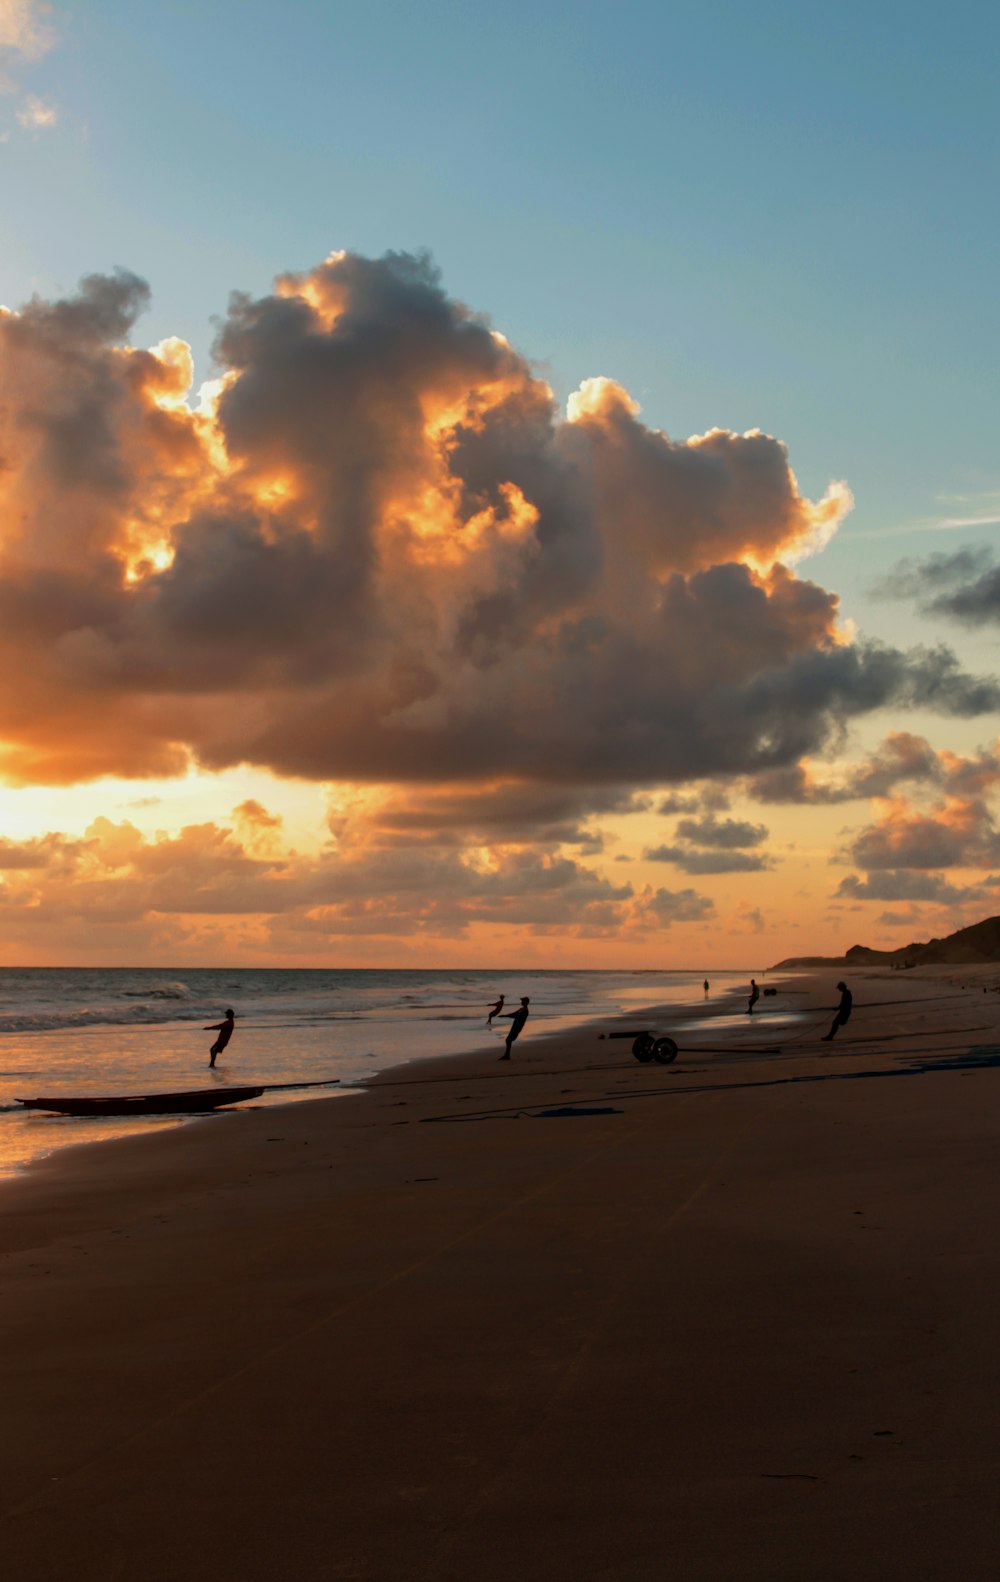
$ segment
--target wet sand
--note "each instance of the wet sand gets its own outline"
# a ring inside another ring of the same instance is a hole
[[[676,1065],[638,1065],[625,1042],[599,1042],[591,1029],[548,1040],[525,1033],[509,1066],[479,1055],[396,1070],[360,1096],[219,1116],[176,1131],[71,1151],[0,1187],[0,1564],[20,1582],[200,1582],[207,1578],[451,1582],[703,1579],[994,1579],[1000,1570],[1000,1360],[995,1309],[1000,1282],[1000,972],[959,968],[850,974],[855,1016],[832,1045],[817,1042],[836,1005],[835,973],[799,979],[757,1009],[800,1007],[802,1026],[780,1031],[757,1017],[681,1035]]]

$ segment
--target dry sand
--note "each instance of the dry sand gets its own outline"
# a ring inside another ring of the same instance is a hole
[[[359,1097],[230,1114],[155,1136],[74,1150],[0,1189],[0,1567],[19,1582],[198,1582],[202,1579],[391,1582],[643,1582],[664,1579],[974,1579],[1000,1576],[1000,1251],[1000,998],[995,970],[929,969],[852,973],[856,1015],[833,1046],[795,1035],[780,1045],[749,1018],[725,1047],[712,1029],[667,1068],[635,1063],[626,1043],[598,1043],[592,1031],[545,1041],[526,1032],[509,1067],[480,1056],[403,1069]],[[837,1000],[829,974],[793,985],[814,1025]],[[613,1113],[542,1119],[540,1109],[568,1105]]]

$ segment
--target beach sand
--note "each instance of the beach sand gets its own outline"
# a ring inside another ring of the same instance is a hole
[[[225,1115],[156,1135],[70,1151],[0,1188],[0,1565],[17,1582],[170,1582],[349,1579],[353,1582],[636,1582],[657,1579],[992,1579],[1000,1573],[1000,1250],[1000,976],[994,968],[850,972],[856,1013],[833,1045],[818,1043],[836,1002],[836,971],[799,979],[758,1007],[801,1005],[810,1034],[779,1032],[756,1018],[683,1036],[676,1065],[642,1065],[591,1029],[547,1040],[526,1031],[509,1066],[483,1055],[396,1069],[359,1096]],[[611,1113],[540,1116],[561,1106]]]

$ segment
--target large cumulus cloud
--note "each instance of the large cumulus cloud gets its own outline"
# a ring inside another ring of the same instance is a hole
[[[428,259],[392,254],[376,261],[339,253],[308,274],[282,277],[267,298],[234,297],[217,341],[222,377],[193,401],[189,353],[178,340],[145,352],[127,343],[148,288],[128,273],[85,280],[77,296],[0,315],[0,772],[20,781],[173,773],[194,758],[215,769],[242,762],[321,779],[610,787],[779,770],[820,749],[847,718],[892,703],[974,715],[1000,703],[997,684],[965,676],[947,649],[912,654],[847,640],[838,628],[837,596],[789,569],[832,532],[850,501],[842,485],[815,504],[802,497],[783,446],[769,435],[714,432],[681,443],[644,425],[627,393],[606,378],[586,382],[563,419],[545,382],[487,321],[447,296]]]

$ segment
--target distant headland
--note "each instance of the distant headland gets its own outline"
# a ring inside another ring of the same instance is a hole
[[[816,956],[786,958],[768,970],[814,967],[879,964],[900,967],[912,967],[924,964],[969,964],[1000,961],[1000,916],[994,916],[962,929],[942,939],[933,939],[925,943],[914,943],[892,950],[880,950],[861,945],[853,945],[843,956],[831,957]]]

